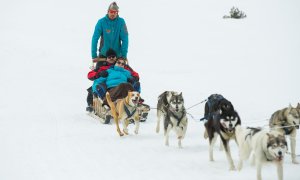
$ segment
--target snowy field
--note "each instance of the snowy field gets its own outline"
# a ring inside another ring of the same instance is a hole
[[[165,147],[162,131],[159,135],[155,133],[156,119],[156,110],[151,110],[148,120],[140,125],[140,133],[134,136],[133,125],[129,127],[131,135],[120,138],[116,132],[114,124],[104,125],[89,116],[85,113],[87,89],[92,83],[86,78],[91,60],[90,51],[92,33],[97,20],[104,16],[111,1],[103,0],[78,1],[70,0],[26,0],[0,1],[0,86],[0,180],[141,180],[184,180],[221,180],[225,178],[232,180],[252,180],[256,178],[256,169],[247,161],[242,171],[230,171],[224,152],[215,147],[215,162],[210,162],[208,156],[208,141],[203,138],[204,126],[199,120],[203,115],[204,103],[187,110],[194,118],[190,116],[186,137],[183,141],[183,148],[179,149],[173,133],[170,139],[170,147]],[[125,18],[129,32],[129,45],[128,58],[133,69],[140,73],[142,88],[142,96],[151,107],[155,109],[158,95],[167,90],[183,92],[186,108],[193,106],[214,93],[219,93],[231,101],[241,117],[243,126],[266,126],[272,113],[291,104],[295,106],[300,100],[299,70],[300,66],[300,0],[187,0],[183,1],[159,0],[144,1],[132,0],[119,0],[120,16]],[[287,155],[284,164],[284,180],[300,180],[299,165],[292,164],[290,155]],[[247,13],[247,18],[239,20],[223,19],[223,15],[228,15],[232,5]],[[276,179],[276,169],[274,165],[263,166],[262,175],[264,179]],[[238,159],[237,144],[231,142],[233,159],[236,165]],[[298,131],[296,153],[300,155],[300,136]]]

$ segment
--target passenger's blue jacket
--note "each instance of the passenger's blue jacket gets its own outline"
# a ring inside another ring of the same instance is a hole
[[[94,58],[98,57],[97,54],[98,43],[100,36],[101,38],[99,54],[100,55],[106,55],[107,50],[111,48],[116,52],[118,57],[122,57],[127,58],[128,46],[128,33],[126,25],[124,19],[118,16],[113,20],[109,19],[108,15],[106,15],[106,16],[97,21],[92,39],[91,52],[92,58]]]
[[[108,76],[104,78],[105,77],[101,77],[95,80],[92,87],[94,93],[95,91],[96,93],[96,87],[97,85],[102,83],[106,83],[107,88],[112,88],[117,86],[122,83],[126,83],[128,82],[127,80],[131,78],[132,78],[131,73],[127,70],[121,67],[116,66],[112,66],[111,68],[107,70],[108,74]]]

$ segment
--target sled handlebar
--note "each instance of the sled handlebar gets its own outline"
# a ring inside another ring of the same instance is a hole
[[[99,62],[106,61],[106,58],[97,58],[93,59],[94,64],[95,62]]]
[[[106,58],[95,58],[95,60],[94,58],[92,62],[94,63],[106,61]],[[128,66],[128,63],[129,65],[128,59],[124,59],[124,60]]]

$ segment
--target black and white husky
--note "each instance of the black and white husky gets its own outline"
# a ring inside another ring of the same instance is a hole
[[[163,119],[164,128],[165,144],[165,145],[169,146],[169,134],[172,129],[174,130],[177,136],[178,140],[178,145],[181,149],[182,145],[181,142],[184,137],[185,137],[187,126],[188,121],[186,115],[186,111],[184,105],[184,100],[181,92],[179,95],[179,93],[172,91],[165,91],[165,92],[161,94],[158,98],[157,109],[157,121],[156,132],[159,133],[160,129],[160,120]]]
[[[238,170],[241,170],[243,165],[243,161],[249,159],[252,152],[253,154],[252,158],[252,163],[255,163],[257,170],[257,180],[262,180],[261,174],[262,164],[269,162],[276,164],[277,168],[277,175],[279,180],[283,180],[283,162],[284,156],[287,150],[287,143],[284,135],[276,131],[272,131],[268,132],[263,130],[259,128],[250,128],[244,129],[240,126],[236,126],[236,136],[239,147],[239,157]]]
[[[230,170],[236,170],[231,155],[229,144],[229,142],[231,139],[235,140],[235,126],[241,124],[240,118],[237,112],[235,111],[233,106],[230,101],[229,101],[219,94],[213,94],[209,96],[205,105],[204,117],[200,120],[206,119],[205,126],[205,130],[204,137],[205,139],[209,138],[209,155],[210,161],[213,161],[213,148],[217,138],[220,134],[221,142],[221,147],[225,147],[225,152],[230,166]]]
[[[207,121],[204,125],[206,129],[204,136],[206,140],[207,136],[209,139],[209,157],[210,161],[214,161],[213,156],[213,148],[218,136],[220,136],[222,144],[225,150],[226,156],[230,166],[229,170],[235,170],[235,168],[231,154],[229,143],[230,140],[236,140],[235,133],[235,128],[236,126],[241,124],[241,121],[239,116],[237,112],[235,111],[230,111],[224,112],[216,111],[210,115]]]

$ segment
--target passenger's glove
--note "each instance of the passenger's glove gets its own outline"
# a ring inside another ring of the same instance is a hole
[[[139,77],[133,76],[133,77],[135,81],[139,81]]]
[[[132,76],[132,78],[128,78],[127,81],[132,84],[136,81],[135,80]]]
[[[137,77],[131,77],[133,78],[128,78],[128,80],[126,80],[132,84],[135,82],[136,82],[140,79]]]
[[[103,71],[99,72],[96,76],[96,78],[103,77],[104,77],[104,78],[108,76],[108,72],[106,71]]]

